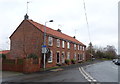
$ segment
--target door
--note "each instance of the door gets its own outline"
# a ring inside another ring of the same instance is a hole
[[[57,52],[57,64],[61,63],[60,62],[60,54],[61,53]]]

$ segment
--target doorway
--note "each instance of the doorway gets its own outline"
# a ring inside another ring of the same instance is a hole
[[[58,51],[56,55],[57,57],[57,64],[61,63],[60,62],[60,53]]]

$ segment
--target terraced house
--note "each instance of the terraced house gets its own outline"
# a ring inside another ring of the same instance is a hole
[[[25,18],[13,33],[10,37],[11,45],[10,49],[9,58],[13,59],[16,58],[26,58],[29,54],[33,53],[37,55],[37,56],[41,58],[41,67],[43,64],[43,60],[42,47],[44,39],[44,28],[45,26],[34,21],[29,19],[27,15],[27,18],[25,15]],[[56,30],[54,30],[48,27],[46,27],[46,45],[50,50],[50,56],[49,56],[47,61],[46,62],[46,67],[52,67],[57,65],[55,64],[64,64],[66,59],[74,59],[78,62],[86,60],[85,59],[85,51],[86,47],[83,43],[79,41],[74,37],[69,36],[63,33],[62,33],[60,29]]]

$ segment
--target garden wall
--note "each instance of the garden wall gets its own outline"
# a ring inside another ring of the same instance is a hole
[[[13,71],[26,73],[30,73],[35,72],[40,70],[40,58],[38,59],[2,59],[2,71]]]

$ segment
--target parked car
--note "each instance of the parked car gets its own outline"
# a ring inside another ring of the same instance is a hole
[[[115,59],[111,60],[114,62],[117,60]]]
[[[116,61],[115,62],[116,65],[120,65],[120,60],[118,60]]]

